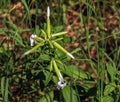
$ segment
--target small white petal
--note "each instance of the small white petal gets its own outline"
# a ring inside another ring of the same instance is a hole
[[[48,5],[47,10],[47,17],[51,16],[50,15],[50,9]]]
[[[69,53],[66,54],[71,57],[73,59],[75,59],[73,55]]]
[[[30,39],[30,46],[34,46],[34,40],[32,39]]]
[[[38,36],[34,34],[33,33],[30,37],[30,46],[34,46],[36,42],[34,39],[34,38]]]

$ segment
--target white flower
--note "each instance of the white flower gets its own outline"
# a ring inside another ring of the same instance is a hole
[[[62,74],[61,76],[61,72],[60,74],[59,81],[57,85],[57,89],[59,90],[64,88],[66,85],[66,81],[64,80]]]
[[[36,34],[32,34],[30,37],[30,46],[34,46],[36,42],[34,39],[34,38],[38,36]]]
[[[66,81],[64,80],[62,81],[60,80],[57,85],[57,89],[59,90],[64,88],[66,85]]]

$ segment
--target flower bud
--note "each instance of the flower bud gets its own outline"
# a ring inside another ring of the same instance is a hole
[[[47,17],[51,16],[50,15],[50,9],[48,5],[47,10]]]

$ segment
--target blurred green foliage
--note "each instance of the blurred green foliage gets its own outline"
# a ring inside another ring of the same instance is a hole
[[[1,0],[0,3],[0,101],[3,102],[54,102],[52,101],[61,102],[109,102],[120,102],[120,80],[119,82],[120,75],[120,64],[119,60],[120,56],[120,19],[119,15],[120,15],[119,7],[120,3],[119,0],[104,1],[98,0],[92,0],[94,1],[86,0],[67,0],[69,1],[61,0],[21,0]],[[58,33],[62,31],[68,31],[67,36],[62,34],[60,40],[56,35],[54,39],[50,39],[50,41],[54,40],[57,42],[69,51],[75,56],[75,60],[71,60],[65,53],[59,50],[60,48],[50,48],[51,44],[48,42],[44,44],[45,46],[38,45],[36,48],[30,46],[30,42],[29,39],[31,34],[36,34],[43,39],[44,37],[44,32],[48,32],[46,28],[48,26],[46,22],[47,18],[46,16],[47,6],[50,6],[51,10],[50,18],[51,22],[51,26],[50,24],[52,34]],[[56,89],[59,79],[52,67],[50,71],[50,65],[52,57],[55,57],[57,65],[64,78],[67,82],[67,86],[60,90]],[[23,55],[27,52],[27,53],[24,57]]]

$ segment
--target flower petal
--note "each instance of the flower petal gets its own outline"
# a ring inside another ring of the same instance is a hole
[[[36,42],[35,42],[34,38],[38,36],[36,34],[32,34],[30,37],[30,46],[34,46]]]
[[[66,85],[66,81],[63,80],[63,81],[60,80],[57,85],[57,89],[59,90],[64,88]]]

